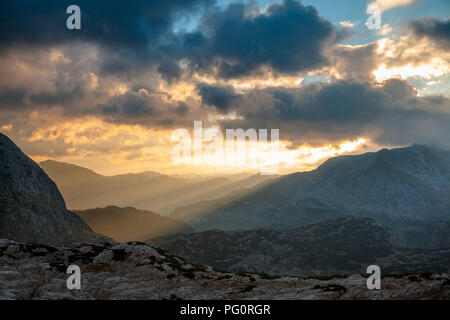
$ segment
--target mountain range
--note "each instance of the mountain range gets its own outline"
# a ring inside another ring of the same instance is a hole
[[[122,207],[135,207],[141,209],[149,210],[163,214],[167,214],[176,208],[206,200],[222,197],[235,190],[243,188],[249,188],[267,180],[276,178],[276,176],[254,175],[233,175],[225,177],[208,177],[194,176],[190,177],[170,176],[150,171],[139,173],[133,173],[111,176],[101,175],[89,169],[67,163],[47,160],[39,164],[43,169],[57,185],[64,197],[69,208],[75,210],[82,210],[112,205]]]
[[[352,215],[372,218],[388,226],[397,228],[406,242],[413,246],[422,246],[428,234],[443,222],[450,220],[450,152],[427,146],[415,145],[409,147],[378,151],[359,155],[341,156],[329,159],[315,170],[287,175],[258,188],[253,188],[243,197],[236,197],[226,202],[224,198],[209,201],[205,211],[205,202],[182,209],[175,210],[172,216],[183,220],[199,231],[215,229],[228,230],[255,229],[269,227],[279,229],[301,226],[340,216]]]

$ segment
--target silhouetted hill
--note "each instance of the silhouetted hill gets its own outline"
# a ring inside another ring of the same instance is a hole
[[[141,241],[160,236],[189,232],[193,232],[193,229],[186,224],[178,220],[164,217],[150,211],[141,210],[131,207],[120,208],[115,206],[107,206],[109,207],[91,209],[80,211],[75,211],[94,231],[121,242],[136,241]]]

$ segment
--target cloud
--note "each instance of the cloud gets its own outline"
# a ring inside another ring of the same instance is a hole
[[[174,20],[181,14],[187,14],[200,6],[212,2],[205,0],[180,0],[160,1],[150,0],[146,1],[130,0],[122,2],[103,0],[94,1],[78,0],[77,4],[81,10],[81,31],[71,31],[66,28],[65,22],[68,16],[65,9],[73,2],[65,0],[43,2],[39,1],[14,0],[2,0],[0,7],[0,32],[1,44],[3,48],[13,46],[39,46],[56,45],[78,40],[82,41],[99,43],[103,45],[113,47],[144,48],[163,35],[171,32]]]
[[[9,88],[4,86],[0,88],[0,109],[19,109],[23,108],[26,104],[26,89],[22,87],[14,88]]]
[[[440,20],[432,18],[423,18],[425,19],[411,21],[410,25],[412,29],[415,36],[419,38],[423,38],[425,37],[431,39],[444,49],[450,49],[450,18],[446,20]]]
[[[125,2],[101,0],[96,1],[80,0],[75,3],[81,8],[81,30],[68,30],[66,26],[66,20],[68,16],[65,9],[74,2],[68,0],[50,1],[3,0],[0,4],[0,55],[13,51],[38,50],[44,48],[76,45],[80,43],[96,47],[102,58],[100,65],[100,73],[116,75],[129,78],[156,65],[164,78],[170,81],[179,76],[174,62],[165,60],[169,50],[165,43],[171,43],[175,37],[173,24],[215,3],[210,0],[171,0],[167,1],[149,0],[130,0]]]
[[[160,74],[166,81],[170,83],[180,78],[182,74],[182,70],[179,66],[175,61],[169,59],[165,59],[159,64],[158,69],[157,69]]]
[[[85,111],[87,115],[92,115],[109,122],[120,124],[127,124],[140,125],[153,128],[166,129],[181,127],[186,126],[191,126],[194,120],[200,117],[197,113],[200,107],[191,105],[183,101],[173,100],[168,100],[166,94],[160,93],[148,93],[145,89],[141,89],[137,92],[133,91],[129,91],[123,94],[112,97],[105,103],[98,103],[96,107]]]
[[[203,102],[209,105],[214,107],[220,111],[225,112],[229,110],[232,105],[233,100],[239,96],[235,92],[233,88],[229,86],[216,86],[204,84],[198,84],[198,90]]]
[[[342,78],[348,78],[360,80],[369,80],[373,79],[372,71],[377,67],[380,58],[377,52],[378,47],[377,43],[369,43],[369,44],[350,46],[352,45],[337,45],[331,49],[330,54],[332,73],[335,77]],[[358,60],[358,64],[354,62]]]
[[[281,137],[294,146],[305,144],[321,146],[363,137],[380,144],[440,143],[445,144],[449,141],[449,98],[441,96],[417,96],[417,90],[406,81],[390,78],[400,76],[404,79],[426,75],[431,82],[448,73],[450,59],[448,51],[448,20],[427,19],[410,22],[410,34],[400,36],[394,34],[371,43],[359,45],[343,45],[338,42],[348,34],[348,28],[338,29],[319,15],[315,8],[290,0],[270,5],[264,10],[236,3],[223,7],[208,6],[201,0],[158,2],[132,1],[123,4],[112,2],[79,2],[82,13],[82,31],[76,34],[65,29],[66,2],[49,2],[42,6],[36,2],[0,2],[0,119],[0,128],[7,128],[15,138],[37,138],[25,145],[37,155],[40,148],[45,154],[91,156],[124,150],[124,158],[149,151],[128,148],[132,135],[140,133],[139,127],[148,135],[150,129],[165,132],[179,127],[192,128],[193,120],[213,121],[225,128],[279,128]],[[173,23],[178,19],[185,18],[194,11],[200,16],[199,24],[187,33]],[[116,126],[121,129],[102,140],[102,126],[114,133]],[[60,127],[72,133],[63,136]],[[84,129],[83,122],[89,122],[91,126]],[[77,130],[71,131],[71,125],[79,126]],[[31,23],[22,26],[29,17]]]
[[[393,31],[392,27],[388,24],[384,24],[380,30],[378,30],[378,32],[379,34],[384,36],[392,32]]]
[[[373,6],[377,6],[379,7],[381,11],[383,11],[397,7],[411,4],[414,0],[377,0],[368,4],[368,7]]]
[[[330,22],[322,18],[314,7],[302,5],[299,1],[286,0],[279,4],[273,4],[267,7],[266,12],[259,14],[247,15],[245,4],[233,3],[222,9],[209,11],[202,16],[199,31],[191,34],[185,35],[183,48],[191,61],[191,66],[196,70],[212,72],[216,67],[218,76],[225,78],[235,78],[255,74],[263,67],[271,67],[275,72],[289,74],[321,67],[328,63],[324,53],[325,48],[336,41],[340,34],[335,30]]]
[[[192,70],[216,74],[224,78],[234,78],[257,74],[262,67],[268,67],[279,73],[290,74],[320,67],[328,63],[325,53],[326,48],[348,36],[348,27],[337,31],[331,23],[320,16],[313,6],[305,6],[298,0],[288,0],[268,6],[265,11],[255,9],[253,4],[232,3],[223,8],[213,6],[215,1],[201,0],[144,1],[132,0],[123,3],[103,0],[95,1],[80,0],[77,4],[81,9],[82,28],[78,31],[68,30],[65,25],[65,19],[69,16],[64,12],[70,2],[65,0],[42,3],[38,1],[6,0],[0,4],[0,54],[12,50],[24,50],[31,47],[39,48],[72,45],[79,42],[96,47],[101,58],[99,74],[115,75],[129,79],[154,66],[165,81],[172,82],[180,79],[184,73],[179,61],[187,61]],[[174,27],[175,22],[190,16],[194,12],[200,14],[199,26],[188,34]]]
[[[280,128],[280,138],[292,142],[294,146],[305,144],[322,145],[328,143],[339,143],[350,138],[365,137],[378,144],[405,145],[415,143],[431,143],[449,146],[450,137],[448,130],[450,123],[450,98],[442,96],[431,96],[421,97],[417,96],[417,90],[406,81],[398,79],[390,79],[380,84],[346,79],[327,84],[312,83],[298,88],[271,88],[250,90],[236,98],[234,102],[238,120],[225,120],[221,123],[224,128]]]
[[[439,77],[443,77],[450,72],[450,53],[445,47],[445,37],[439,33],[439,38],[436,34],[435,39],[428,36],[423,35],[419,37],[410,25],[406,30],[411,32],[399,36],[399,35],[386,36],[374,42],[358,45],[346,45],[338,44],[334,46],[329,50],[328,58],[331,64],[321,71],[327,73],[332,77],[338,79],[353,79],[378,82],[393,78],[424,80],[435,79]]]
[[[357,23],[346,20],[347,21],[340,21],[339,23],[342,27],[351,28],[355,27],[355,26]]]
[[[372,72],[378,81],[380,81],[394,77],[400,77],[404,79],[412,78],[426,80],[446,76],[450,71],[450,54],[449,50],[445,48],[445,42],[443,37],[436,38],[436,40],[428,36],[419,36],[414,32],[413,28],[410,28],[411,33],[398,37],[388,37],[380,39],[376,42],[378,47],[375,56],[377,63],[377,67]]]

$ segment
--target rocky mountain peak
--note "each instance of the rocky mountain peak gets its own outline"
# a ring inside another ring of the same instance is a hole
[[[21,151],[7,136],[0,134],[0,238],[5,238],[27,242],[45,244],[63,244],[72,242],[90,240],[96,237],[80,217],[66,209],[65,202],[56,185],[38,165]]]

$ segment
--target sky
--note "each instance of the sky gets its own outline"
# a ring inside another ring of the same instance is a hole
[[[280,174],[313,169],[329,157],[411,145],[415,143],[450,148],[450,2],[446,0],[328,0],[243,1],[225,0],[115,1],[59,0],[45,1],[1,0],[0,8],[0,132],[7,135],[35,161],[50,159],[77,164],[107,175],[151,170],[169,174],[212,174],[259,170],[263,160],[277,161]],[[215,128],[225,134],[227,129],[278,129],[280,142],[277,149],[266,149],[262,155],[231,165],[216,161],[208,162],[174,163],[172,154],[177,142],[172,138],[175,130],[183,128],[194,135],[194,121],[201,121],[204,129]],[[68,30],[66,7],[77,4],[81,12],[81,30]],[[376,5],[380,13],[380,29],[369,29],[367,7]]]

